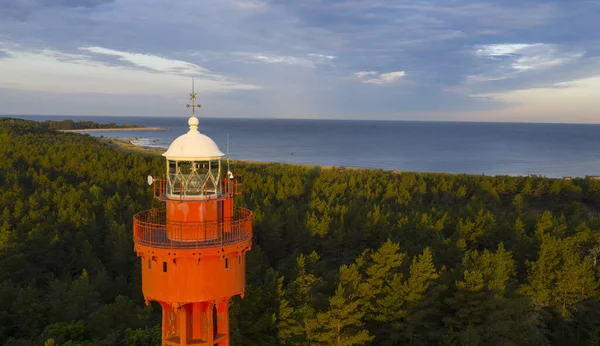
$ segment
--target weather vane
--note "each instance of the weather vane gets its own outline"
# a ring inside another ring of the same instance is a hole
[[[202,106],[199,104],[195,104],[196,94],[194,88],[195,84],[194,82],[194,78],[192,78],[192,93],[188,94],[190,95],[190,101],[192,101],[192,104],[186,104],[186,108],[188,108],[192,107],[192,116],[195,116],[195,107],[199,108]]]

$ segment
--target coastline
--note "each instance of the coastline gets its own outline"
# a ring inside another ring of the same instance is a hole
[[[375,168],[361,167],[334,166],[328,165],[307,164],[299,163],[285,163],[269,161],[232,160],[230,161],[248,164],[271,164],[290,165],[308,168],[336,169],[341,173],[346,170],[351,171],[366,171],[379,170],[393,174],[411,173],[441,175],[456,175],[477,176],[481,176],[481,174],[443,172],[414,171],[410,170],[392,170]],[[132,144],[131,141],[136,138],[112,137],[95,137],[95,139],[110,146],[115,149],[124,151],[129,153],[133,153],[151,156],[161,156],[168,148],[141,146]],[[569,180],[574,178],[568,177],[557,178],[555,177],[548,177],[542,176],[547,179]],[[526,175],[518,175],[518,177],[526,177]],[[496,175],[487,175],[491,177]]]
[[[120,150],[131,153],[135,153],[147,155],[160,155],[166,151],[166,148],[152,147],[134,145],[130,142],[135,138],[113,137],[93,137],[97,140],[101,142],[106,144],[115,149]]]
[[[58,130],[56,131],[65,132],[91,132],[114,131],[163,131],[168,130],[168,128],[162,127],[133,127],[131,128],[104,128],[82,129],[62,130]]]
[[[161,156],[168,148],[152,147],[135,145],[130,142],[135,138],[113,137],[94,137],[99,141],[106,144],[115,149],[131,153],[141,154],[151,156]],[[337,169],[341,171],[346,170],[358,171],[361,170],[379,170],[381,169],[369,168],[322,165],[295,163],[284,163],[264,161],[236,160],[231,160],[232,162],[236,162],[248,164],[275,164],[299,166],[301,167],[312,168],[318,167],[324,169]],[[393,174],[408,173],[408,172],[417,173],[416,171],[402,170],[383,170]],[[442,175],[446,173],[438,173]],[[429,173],[427,172],[419,172],[422,173]]]

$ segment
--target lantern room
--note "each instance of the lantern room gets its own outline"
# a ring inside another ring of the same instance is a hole
[[[188,199],[204,199],[217,197],[221,192],[220,176],[222,172],[221,161],[223,154],[212,139],[198,131],[198,119],[193,115],[188,122],[190,128],[188,132],[174,140],[167,151],[162,155],[166,157],[166,176],[167,180],[166,193],[167,197],[178,197]]]

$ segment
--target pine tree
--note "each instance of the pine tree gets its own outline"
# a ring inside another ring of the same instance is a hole
[[[388,239],[376,252],[364,252],[362,256],[358,258],[354,265],[349,268],[352,274],[341,274],[341,278],[354,277],[358,280],[361,275],[358,271],[360,267],[364,272],[363,279],[357,284],[348,279],[344,279],[356,294],[358,299],[364,300],[365,319],[371,321],[372,328],[378,340],[398,340],[400,336],[398,325],[405,314],[405,297],[403,277],[398,271],[403,262],[405,254],[399,252],[401,246]]]
[[[538,303],[555,308],[563,318],[571,315],[576,303],[597,294],[598,283],[596,280],[591,262],[580,257],[567,241],[548,236],[544,236],[537,261],[528,263],[528,271],[527,284],[522,287],[522,291]]]
[[[545,233],[551,229],[553,225],[553,220],[552,213],[547,210],[542,213],[542,214],[536,225],[536,227],[535,234],[541,239]]]
[[[283,277],[279,277],[277,290],[279,301],[279,305],[277,313],[277,336],[280,344],[284,345],[289,344],[293,337],[295,333],[299,331],[298,325],[299,326],[298,322],[294,318],[294,309],[289,303],[283,296]]]
[[[309,272],[307,267],[314,267],[319,259],[317,252],[312,252],[308,257],[301,254],[296,258],[296,277],[288,286],[285,295],[289,301],[288,309],[293,312],[293,316],[289,316],[295,321],[289,321],[288,332],[289,334],[286,339],[286,344],[295,345],[311,344],[314,332],[318,326],[315,310],[313,306],[315,303],[315,291],[317,287],[321,282],[321,279],[316,277],[313,273]],[[282,302],[288,302],[282,298]]]
[[[294,306],[300,306],[306,304],[312,305],[314,300],[314,292],[317,285],[322,281],[311,273],[307,271],[306,265],[307,260],[312,266],[319,258],[315,251],[309,256],[307,257],[301,254],[296,258],[296,278],[288,286],[286,294],[287,296]]]
[[[317,319],[320,326],[315,335],[315,341],[322,345],[346,346],[363,345],[372,339],[362,321],[365,312],[359,308],[362,302],[358,299],[350,299],[346,294],[341,283],[336,290],[335,294],[329,301],[330,305],[328,311],[317,314]]]
[[[315,311],[313,307],[309,305],[304,305],[295,311],[295,318],[298,322],[296,326],[292,327],[292,333],[295,335],[290,344],[297,345],[311,345],[315,339],[315,335],[320,327],[320,324]]]
[[[422,254],[414,258],[410,268],[408,281],[405,285],[404,289],[406,297],[407,309],[404,325],[399,327],[403,327],[409,344],[423,343],[427,337],[426,335],[430,332],[429,328],[432,321],[432,315],[436,314],[437,307],[431,306],[431,301],[426,299],[427,293],[430,293],[430,289],[439,276],[435,268],[431,251],[429,248],[425,248]],[[436,293],[432,293],[431,297],[437,297]]]

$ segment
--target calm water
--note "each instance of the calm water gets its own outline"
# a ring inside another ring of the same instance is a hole
[[[600,175],[600,125],[435,122],[342,121],[320,120],[224,119],[200,118],[200,131],[211,137],[225,153],[228,133],[232,159],[356,167],[439,172],[522,175],[537,174],[551,177]],[[177,118],[17,116],[23,118],[41,121],[49,119],[89,120],[101,123],[130,123],[149,126],[169,127],[168,131],[111,131],[89,133],[95,136],[122,137],[138,137],[141,144],[167,147],[171,141],[188,130],[186,118]]]

